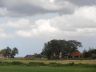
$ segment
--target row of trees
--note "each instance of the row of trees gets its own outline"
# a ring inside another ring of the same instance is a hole
[[[49,59],[58,59],[63,58],[65,54],[67,55],[73,52],[78,51],[78,48],[81,47],[82,47],[82,46],[81,42],[74,40],[67,40],[69,41],[65,40],[52,40],[47,43],[45,43],[43,50],[41,54],[44,56],[45,56]]]
[[[18,55],[18,50],[15,46],[12,50],[10,47],[6,47],[6,48],[1,50],[0,53],[1,55],[2,53],[3,57],[8,58],[14,58],[17,53]]]
[[[49,59],[61,59],[62,57],[62,59],[66,58],[66,55],[68,60],[70,58],[70,54],[71,55],[77,54],[75,56],[79,54],[81,56],[78,58],[85,59],[96,59],[96,49],[92,48],[88,50],[83,50],[85,51],[81,52],[77,49],[82,47],[82,43],[78,41],[74,40],[67,40],[69,41],[65,40],[52,40],[46,43],[45,44],[43,49],[41,53],[41,54],[43,57],[47,57]]]
[[[92,48],[88,50],[89,51],[85,50],[83,52],[83,57],[85,58],[96,59],[96,49]]]

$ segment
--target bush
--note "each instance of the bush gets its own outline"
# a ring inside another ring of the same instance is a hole
[[[70,66],[72,66],[76,64],[73,62],[66,64]]]
[[[57,63],[56,62],[52,62],[47,65],[49,66],[57,66]]]
[[[10,65],[10,62],[0,62],[0,65]]]
[[[24,65],[24,63],[18,61],[14,61],[9,64],[16,65]]]
[[[42,62],[29,62],[28,65],[31,66],[45,66],[46,64]]]

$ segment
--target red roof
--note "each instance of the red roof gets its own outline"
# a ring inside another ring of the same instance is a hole
[[[79,52],[74,52],[69,55],[73,56],[80,56],[82,54]]]

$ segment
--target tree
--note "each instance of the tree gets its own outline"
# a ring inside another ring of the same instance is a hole
[[[75,40],[71,40],[67,41],[68,43],[67,47],[69,47],[71,52],[72,52],[76,51],[79,47],[83,47],[82,46],[81,42],[79,42]]]
[[[96,49],[90,48],[92,49],[87,50],[89,51],[84,50],[83,53],[83,57],[86,58],[96,59]]]
[[[0,53],[5,57],[9,58],[11,54],[11,50],[10,47],[6,47],[6,48],[1,50]]]
[[[1,54],[6,58],[14,58],[15,55],[18,54],[18,49],[16,47],[12,49],[10,47],[6,47],[6,48],[1,50],[0,53]]]
[[[12,51],[10,47],[8,47],[5,49],[7,57],[10,58]]]
[[[65,53],[69,53],[77,50],[79,46],[80,48],[82,46],[80,42],[73,40],[65,41],[67,40],[52,40],[47,43],[45,43],[43,50],[41,54],[45,56],[49,59],[57,59],[62,58]]]
[[[49,43],[50,42],[46,43],[45,42],[44,48],[41,54],[42,55],[48,58],[49,59],[51,59],[52,52],[51,47]]]
[[[2,49],[0,52],[0,54],[1,54],[5,57],[7,57],[6,49]]]
[[[15,49],[14,47],[11,53],[11,58],[14,58],[15,55],[18,54],[18,50],[15,46]]]

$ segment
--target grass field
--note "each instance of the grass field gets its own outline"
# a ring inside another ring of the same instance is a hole
[[[33,60],[19,59],[0,59],[0,72],[96,72],[96,60]],[[45,65],[42,65],[43,62]]]
[[[54,67],[40,66],[32,67],[34,66],[30,67],[32,66],[27,67],[29,66],[0,66],[0,72],[96,72],[96,68],[92,67],[85,67],[77,66],[79,67],[74,66],[70,66],[58,67]]]
[[[80,64],[78,63],[85,64],[96,64],[96,60],[31,60],[27,59],[29,60],[25,59],[0,59],[0,62],[10,62],[17,61],[25,63],[34,62],[40,62],[49,63],[54,62],[64,64],[70,63],[74,62],[76,64]]]

